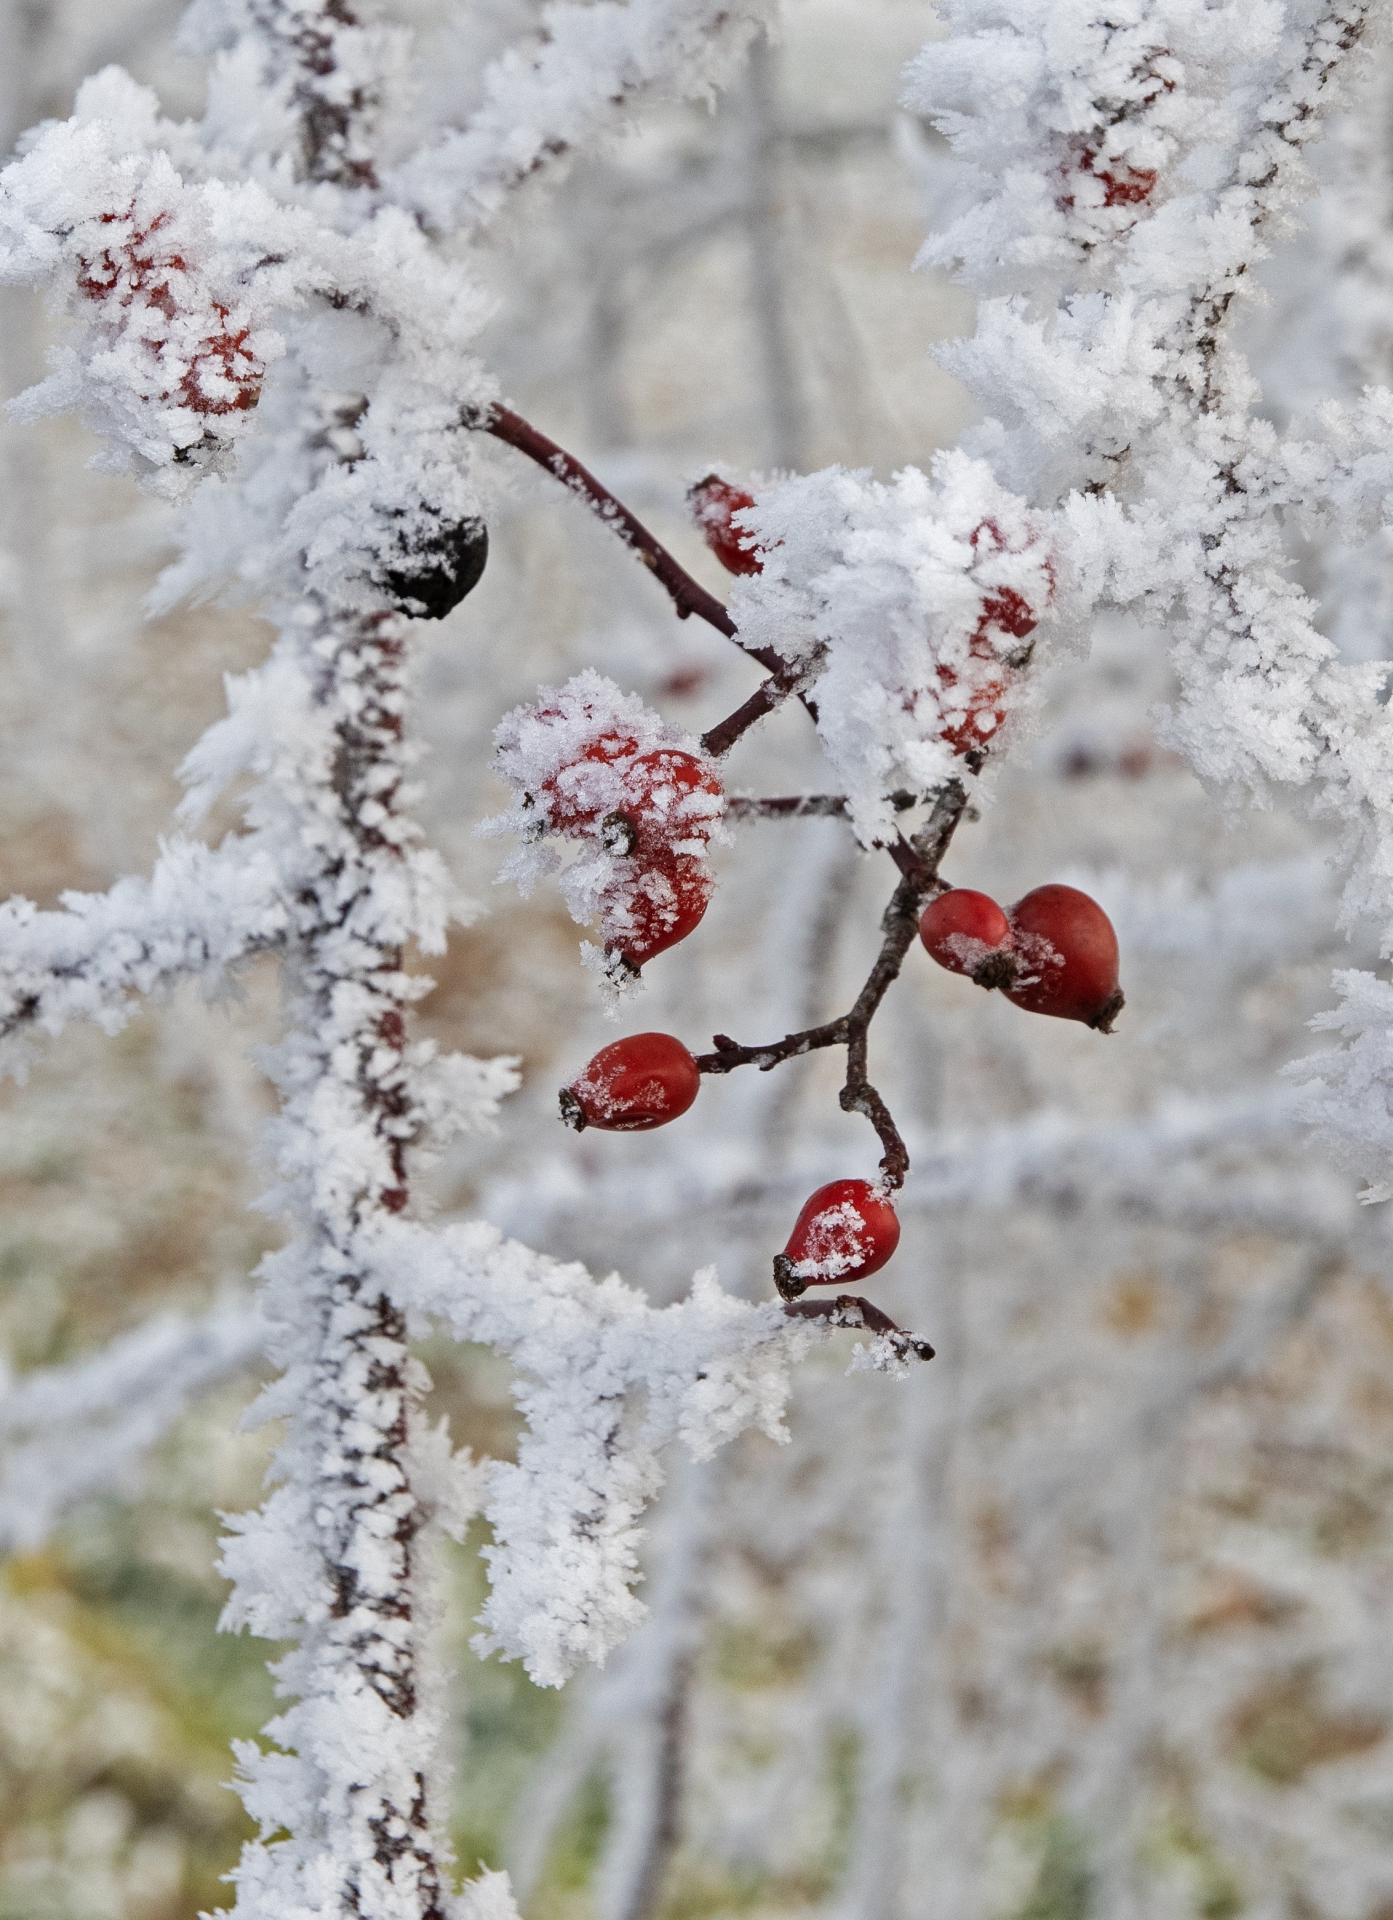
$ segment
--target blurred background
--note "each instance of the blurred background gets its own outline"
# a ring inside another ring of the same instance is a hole
[[[1281,1065],[1317,1045],[1303,1024],[1332,1001],[1331,966],[1374,963],[1372,940],[1336,932],[1338,880],[1322,830],[1283,812],[1229,814],[1152,735],[1169,684],[1162,637],[1120,621],[1100,628],[1090,657],[1050,661],[1046,715],[955,839],[946,874],[1008,902],[1049,879],[1087,886],[1118,924],[1129,1005],[1114,1038],[1023,1013],[913,954],[873,1032],[871,1063],[913,1150],[901,1250],[874,1297],[940,1351],[905,1383],[845,1373],[853,1336],[839,1335],[799,1373],[785,1448],[751,1435],[700,1469],[676,1460],[647,1543],[649,1623],[603,1670],[553,1694],[467,1648],[483,1589],[479,1534],[445,1566],[441,1631],[454,1682],[452,1821],[460,1867],[508,1865],[529,1920],[695,1920],[812,1914],[869,1920],[1393,1920],[1393,1249],[1388,1222],[1288,1119]],[[755,672],[712,632],[684,623],[603,527],[505,448],[487,445],[500,496],[484,584],[442,628],[422,629],[428,830],[485,913],[435,962],[421,1026],[448,1047],[521,1055],[526,1078],[495,1137],[454,1148],[428,1175],[432,1201],[675,1299],[702,1265],[755,1298],[807,1192],[876,1164],[871,1130],[838,1111],[836,1057],[711,1081],[682,1125],[642,1138],[567,1134],[554,1093],[616,1030],[767,1039],[845,1008],[869,966],[894,871],[826,818],[742,828],[700,936],[660,959],[620,1029],[606,1025],[559,897],[494,888],[499,849],[472,830],[503,798],[485,768],[499,715],[589,663],[697,732],[752,689]],[[941,277],[909,270],[922,236],[961,192],[940,139],[896,107],[900,67],[937,26],[930,0],[795,0],[717,107],[658,111],[612,155],[531,196],[479,261],[498,301],[486,348],[514,405],[586,459],[716,592],[724,579],[683,516],[683,491],[714,460],[749,469],[924,466],[976,417],[927,349],[973,326],[972,301]],[[222,1364],[153,1448],[127,1447],[119,1484],[50,1518],[11,1470],[0,1591],[0,1920],[185,1920],[218,1904],[245,1829],[227,1752],[274,1711],[263,1642],[218,1635],[217,1514],[256,1503],[275,1434],[238,1430],[257,1375]],[[226,1006],[180,994],[111,1039],[80,1029],[35,1049],[27,1085],[0,1091],[0,1388],[92,1354],[160,1314],[236,1316],[277,1224],[254,1211],[256,1134],[270,1107],[254,1049],[276,1032],[277,984],[269,966]],[[255,619],[206,607],[147,620],[141,601],[174,547],[167,510],[88,467],[92,440],[64,422],[0,431],[0,888],[43,903],[147,867],[180,793],[172,770],[269,637]],[[1244,323],[1275,420],[1393,373],[1393,189],[1388,73],[1377,69],[1323,153],[1326,190]],[[0,110],[5,146],[109,60],[158,85],[172,114],[199,112],[202,73],[172,50],[173,0],[1,0]],[[1294,550],[1336,641],[1354,659],[1390,653],[1388,551]],[[438,1341],[421,1350],[456,1441],[506,1457],[517,1432],[506,1366]],[[811,730],[787,709],[736,749],[729,784],[751,794],[825,790]],[[468,91],[481,51],[535,19],[527,0],[482,10],[464,32],[412,0],[437,87]],[[38,300],[0,291],[0,385],[14,394],[41,375],[49,324]]]

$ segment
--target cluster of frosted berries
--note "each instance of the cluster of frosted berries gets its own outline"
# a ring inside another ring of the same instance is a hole
[[[964,889],[947,890],[927,906],[919,922],[923,944],[938,964],[1003,993],[1023,1010],[1082,1022],[1106,1034],[1124,1004],[1118,981],[1118,946],[1112,925],[1097,903],[1075,888],[1053,884],[1034,889],[1007,912],[982,893]],[[561,1116],[573,1130],[648,1131],[680,1118],[693,1104],[700,1089],[701,1067],[685,1045],[673,1035],[651,1032],[624,1038],[603,1048],[560,1096]],[[840,1284],[869,1277],[890,1261],[901,1233],[888,1185],[843,1178],[820,1188],[805,1202],[784,1250],[774,1261],[775,1283],[783,1297],[793,1300],[811,1285]]]
[[[1029,637],[1039,624],[1036,612],[1022,593],[1006,585],[985,596],[975,628],[969,638],[967,671],[944,662],[936,667],[941,724],[939,735],[959,758],[985,750],[1006,719],[1008,690],[1013,676],[1030,658]],[[755,506],[753,495],[712,473],[689,489],[688,506],[711,551],[731,574],[746,575],[760,572],[763,564],[753,535],[738,527],[734,518]],[[987,519],[970,536],[974,554],[1004,552],[1008,547],[999,527]],[[1046,592],[1052,590],[1050,568],[1045,564]]]
[[[1005,911],[987,895],[968,889],[952,889],[937,896],[922,913],[918,929],[925,948],[941,967],[967,976],[984,989],[997,989],[1023,1010],[1086,1023],[1098,1032],[1109,1033],[1125,1002],[1118,979],[1119,953],[1115,931],[1103,910],[1087,894],[1065,885],[1051,884],[1038,887]]]
[[[702,920],[715,885],[705,857],[725,804],[717,763],[695,741],[667,726],[632,696],[626,697],[600,676],[587,672],[545,698],[540,706],[517,709],[498,729],[495,768],[521,794],[521,810],[508,821],[533,839],[553,836],[579,846],[591,858],[580,876],[589,888],[585,908],[600,920],[607,962],[634,976],[648,960],[686,938]]]

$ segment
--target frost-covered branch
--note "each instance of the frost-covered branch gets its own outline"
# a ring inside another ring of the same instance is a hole
[[[280,947],[293,919],[282,875],[262,844],[231,836],[215,852],[198,842],[176,839],[164,847],[148,881],[124,878],[105,894],[65,893],[61,910],[41,911],[22,898],[0,904],[0,1036],[9,1037],[30,1025],[55,1034],[72,1018],[94,1018],[110,1033],[125,1025],[132,998],[187,977],[213,978],[254,954]]]
[[[34,1550],[73,1506],[96,1495],[125,1489],[136,1475],[142,1456],[155,1446],[201,1393],[256,1362],[264,1351],[268,1328],[254,1305],[231,1301],[194,1320],[165,1313],[113,1341],[104,1351],[66,1366],[42,1368],[0,1383],[0,1553]]]
[[[643,101],[708,95],[765,15],[760,5],[730,6],[726,0],[640,0],[627,7],[605,0],[598,5],[553,4],[544,11],[542,35],[536,45],[510,48],[484,75],[485,100],[467,124],[426,145],[387,176],[389,192],[436,229],[471,228],[491,220],[520,184],[622,128],[626,116]]]

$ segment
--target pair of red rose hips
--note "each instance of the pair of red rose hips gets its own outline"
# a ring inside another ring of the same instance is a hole
[[[1034,889],[1007,911],[982,892],[953,888],[934,899],[922,913],[918,927],[925,948],[941,967],[968,976],[985,989],[1000,989],[1014,1004],[1028,1011],[1081,1022],[1108,1034],[1125,1001],[1118,980],[1119,951],[1115,931],[1103,910],[1087,894],[1065,885],[1051,884]]]
[[[551,830],[575,837],[599,837],[607,851],[625,860],[604,891],[600,905],[607,946],[636,971],[648,960],[687,937],[702,920],[714,888],[701,853],[709,836],[714,809],[701,801],[719,802],[723,787],[712,763],[680,749],[662,748],[639,754],[636,739],[616,732],[592,739],[577,758],[540,783],[539,792]],[[596,782],[596,769],[612,769],[612,777]],[[596,800],[597,785],[606,797]]]

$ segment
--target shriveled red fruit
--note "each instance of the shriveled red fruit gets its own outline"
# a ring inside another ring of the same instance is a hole
[[[1009,984],[1017,970],[1011,925],[1003,909],[987,895],[970,889],[952,889],[932,899],[919,918],[920,938],[932,958],[943,968],[971,977],[978,985],[991,989]]]
[[[815,1191],[802,1208],[783,1253],[774,1259],[774,1278],[781,1296],[795,1299],[810,1285],[837,1284],[864,1278],[882,1268],[893,1255],[900,1237],[900,1224],[886,1189],[861,1179],[845,1179],[829,1183]]]
[[[578,1133],[588,1126],[609,1131],[649,1130],[669,1123],[690,1109],[700,1088],[700,1075],[694,1057],[676,1037],[661,1032],[646,1032],[620,1040],[601,1049],[572,1084],[560,1092],[561,1118]]]
[[[1028,1011],[1080,1021],[1106,1034],[1125,1004],[1118,980],[1119,946],[1111,922],[1098,904],[1082,891],[1060,884],[1048,884],[1033,890],[1007,911],[1020,969],[1013,984],[1003,989],[1014,1004]]]
[[[660,852],[634,863],[634,871],[620,873],[602,901],[603,921],[607,950],[618,954],[631,970],[637,972],[647,961],[686,938],[702,920],[715,886],[704,862],[696,857]]]
[[[763,560],[740,544],[751,537],[732,525],[732,515],[754,506],[754,496],[712,474],[695,484],[688,492],[688,504],[708,546],[728,571],[742,576],[762,571]]]

